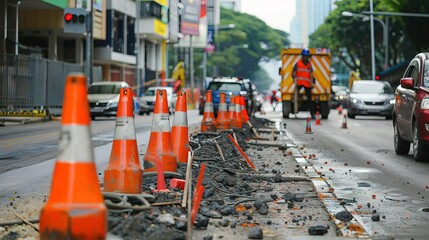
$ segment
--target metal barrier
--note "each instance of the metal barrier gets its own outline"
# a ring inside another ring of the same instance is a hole
[[[59,115],[61,114],[65,80],[67,75],[71,72],[83,72],[83,67],[77,64],[63,62],[40,58],[36,56],[22,55],[0,54],[0,110],[6,110],[18,112],[21,111],[30,111],[33,109],[48,109],[51,114]],[[101,81],[101,67],[93,67],[94,77],[94,81]]]
[[[31,110],[11,110],[13,111],[7,110],[0,110],[0,116],[20,116],[39,117],[48,117],[46,116],[50,113],[45,109],[35,109]]]

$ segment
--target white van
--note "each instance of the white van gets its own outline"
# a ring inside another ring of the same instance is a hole
[[[94,120],[96,116],[116,116],[117,110],[120,95],[120,89],[124,87],[131,87],[125,82],[96,82],[91,84],[88,90],[88,98],[90,109],[91,119]]]
[[[144,95],[139,99],[140,105],[139,111],[139,115],[147,114],[149,115],[152,111],[153,113],[155,103],[156,95],[156,91],[159,89],[165,89],[167,93],[167,98],[169,109],[169,113],[173,113],[175,109],[176,102],[177,96],[174,92],[172,87],[149,87],[146,91]]]

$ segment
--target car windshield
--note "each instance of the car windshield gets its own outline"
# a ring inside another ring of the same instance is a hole
[[[345,86],[332,86],[332,89],[333,93],[339,92],[340,91],[345,90],[348,88]]]
[[[156,95],[156,91],[158,90],[162,90],[162,89],[166,90],[167,94],[167,96],[171,96],[172,94],[172,90],[169,88],[160,88],[152,89],[153,88],[149,89],[145,92],[145,96],[154,96]]]
[[[336,92],[335,95],[339,96],[342,95],[347,95],[348,94],[346,90],[340,90]]]
[[[216,82],[211,82],[213,83],[210,83],[208,88],[209,90],[218,91],[235,92],[240,92],[241,90],[241,85],[237,83]]]
[[[121,86],[119,85],[91,85],[88,90],[88,94],[119,94]]]
[[[155,96],[155,90],[153,89],[149,89],[145,92],[145,96]]]
[[[392,94],[393,92],[392,88],[388,85],[381,82],[377,82],[376,81],[372,82],[365,82],[367,83],[359,82],[355,82],[353,85],[352,89],[352,93],[363,93],[382,94]]]
[[[429,59],[428,59],[424,61],[426,62],[425,63],[423,79],[423,83],[422,83],[424,87],[429,87]]]

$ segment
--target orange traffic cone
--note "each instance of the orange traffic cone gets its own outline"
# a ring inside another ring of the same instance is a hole
[[[226,100],[226,94],[225,92],[221,92],[220,95],[220,100],[217,118],[216,121],[217,125],[217,129],[222,130],[230,129],[230,122],[228,116]]]
[[[235,113],[234,117],[235,121],[232,122],[231,127],[235,129],[242,129],[243,125],[243,119],[241,109],[240,100],[240,96],[236,96],[234,99],[235,105]]]
[[[206,102],[205,102],[203,118],[201,124],[201,132],[211,132],[216,131],[216,127],[217,125],[214,114],[213,103],[212,96],[212,92],[211,90],[207,90],[206,95]]]
[[[243,123],[246,124],[250,123],[249,122],[249,118],[246,106],[244,97],[242,96],[240,96],[240,102],[243,119]]]
[[[144,159],[145,172],[157,172],[157,164],[158,158],[161,158],[163,171],[173,172],[177,172],[177,158],[173,151],[170,128],[169,113],[167,98],[167,92],[163,89],[159,89],[156,93],[155,107],[154,108],[151,133],[149,141],[148,146]]]
[[[179,91],[177,94],[177,99],[174,117],[171,135],[172,135],[172,140],[173,150],[177,157],[177,162],[187,163],[188,153],[190,151],[188,130],[187,109],[187,102],[186,98],[187,94],[183,91]]]
[[[230,98],[230,103],[228,109],[228,117],[230,125],[230,128],[232,128],[236,125],[235,112],[235,98],[233,94],[232,94]]]
[[[341,128],[345,129],[349,128],[347,126],[347,117],[345,113],[343,116],[342,124]]]
[[[135,130],[133,107],[133,97],[131,88],[122,88],[120,91],[120,97],[118,105],[114,138],[110,158],[109,165],[104,173],[104,191],[110,192],[129,193],[142,193],[142,169],[140,165]]]
[[[305,134],[311,134],[313,133],[311,128],[311,124],[310,117],[308,117],[306,123],[306,129]]]
[[[342,114],[343,107],[341,106],[343,105],[339,105],[338,108],[338,114]]]
[[[320,114],[317,110],[316,114],[316,118],[315,125],[321,125],[321,119]]]
[[[77,73],[72,73],[67,77],[65,88],[62,119],[61,121],[62,127],[58,147],[58,153],[53,175],[50,195],[48,200],[41,212],[40,221],[40,239],[105,239],[107,227],[107,218],[106,207],[100,189],[97,174],[96,167],[94,163],[93,150],[90,135],[90,119],[89,106],[87,98],[87,85],[86,78],[83,74]]]

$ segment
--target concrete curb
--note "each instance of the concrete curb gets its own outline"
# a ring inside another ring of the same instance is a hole
[[[288,150],[291,151],[293,156],[297,162],[305,172],[308,176],[312,182],[315,190],[330,216],[344,237],[365,238],[372,238],[365,229],[362,224],[360,224],[356,218],[348,208],[340,204],[340,201],[334,192],[334,188],[327,182],[322,173],[313,168],[312,164],[308,162],[306,158],[303,155],[299,148],[295,145],[296,146],[288,146]],[[347,211],[354,217],[351,221],[346,223],[336,219],[335,214],[336,214],[342,211]],[[292,143],[293,141],[289,138]]]
[[[20,125],[37,123],[50,121],[51,120],[47,117],[42,118],[38,117],[4,117],[0,118],[0,126]]]

